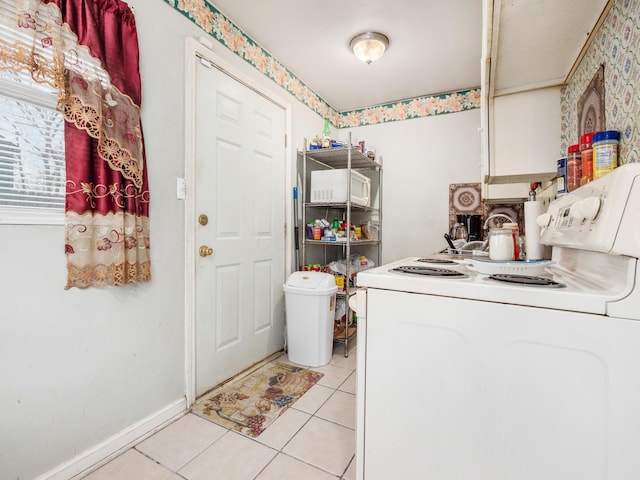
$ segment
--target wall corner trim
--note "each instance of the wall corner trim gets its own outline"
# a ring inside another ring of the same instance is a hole
[[[95,470],[122,453],[127,449],[146,438],[187,412],[186,398],[184,397],[171,403],[154,413],[119,432],[102,442],[79,454],[75,457],[47,472],[38,476],[35,480],[67,480],[82,473],[83,475]]]

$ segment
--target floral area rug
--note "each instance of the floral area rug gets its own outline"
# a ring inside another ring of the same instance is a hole
[[[230,428],[252,437],[257,437],[274,421],[317,382],[322,378],[324,374],[303,368],[281,363],[268,363],[247,376],[231,382],[205,395],[194,404],[192,412],[225,427]]]

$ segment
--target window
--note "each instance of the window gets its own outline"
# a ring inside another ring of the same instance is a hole
[[[47,85],[35,83],[28,75],[5,70],[0,72],[0,224],[64,224],[65,169],[64,150],[64,118],[56,109],[56,91]]]

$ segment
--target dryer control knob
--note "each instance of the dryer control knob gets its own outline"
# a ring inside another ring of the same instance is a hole
[[[599,213],[601,208],[602,203],[602,199],[599,197],[590,197],[580,201],[574,206],[577,207],[581,217],[587,221],[591,221],[595,220]]]
[[[547,228],[549,225],[551,221],[551,214],[547,213],[543,213],[537,217],[536,221],[539,226],[543,228]]]

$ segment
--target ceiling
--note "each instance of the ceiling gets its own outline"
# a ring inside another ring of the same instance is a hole
[[[526,89],[563,84],[598,22],[608,11],[612,4],[611,0],[538,0],[534,1],[494,0],[491,20],[491,77],[490,94],[494,95],[506,94]]]
[[[482,39],[482,0],[209,0],[212,4],[254,40],[275,57],[309,87],[338,111],[346,111],[411,98],[479,87]],[[389,37],[390,45],[384,56],[378,61],[368,65],[357,60],[348,48],[351,37],[365,31],[377,31]]]

